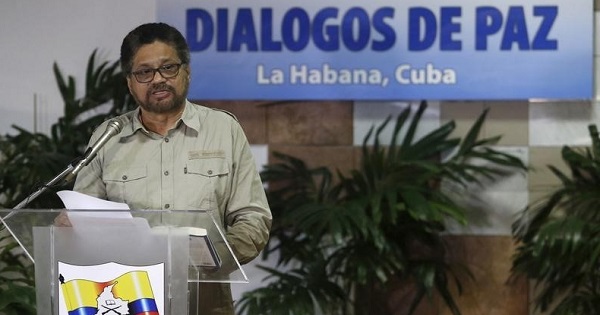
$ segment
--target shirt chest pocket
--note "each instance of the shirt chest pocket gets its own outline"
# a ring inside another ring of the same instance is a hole
[[[216,209],[225,202],[224,197],[228,195],[228,185],[230,170],[226,159],[220,158],[206,158],[204,159],[188,160],[184,169],[185,177],[185,184],[182,188],[184,191],[182,195],[187,197],[187,207],[194,209]]]
[[[113,169],[107,168],[103,176],[104,182],[106,183],[107,195],[109,200],[127,203],[132,208],[138,209],[152,207],[148,203],[149,194],[148,187],[148,175],[146,166],[140,166],[123,169]]]
[[[209,159],[203,159],[189,160],[185,168],[185,173],[192,175],[198,175],[208,177],[228,175],[229,169],[225,159],[219,158],[211,158]]]

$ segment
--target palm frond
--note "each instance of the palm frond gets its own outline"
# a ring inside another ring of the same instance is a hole
[[[527,169],[517,157],[487,147],[498,142],[499,137],[479,138],[486,112],[481,115],[464,140],[450,136],[456,127],[455,122],[448,122],[417,139],[417,129],[428,105],[422,101],[410,120],[412,112],[410,105],[395,118],[387,117],[380,125],[371,127],[362,142],[360,165],[347,172],[333,172],[323,167],[309,168],[302,160],[282,154],[274,153],[280,162],[268,165],[261,175],[270,185],[268,196],[274,217],[272,235],[275,245],[267,247],[269,252],[278,251],[280,255],[279,268],[300,264],[303,270],[317,262],[323,262],[319,275],[332,285],[354,293],[345,297],[341,305],[339,299],[328,298],[320,300],[313,293],[303,292],[298,300],[313,304],[302,310],[327,309],[329,314],[345,314],[351,306],[358,313],[373,312],[377,299],[362,298],[358,292],[367,292],[369,297],[384,289],[392,279],[411,277],[420,288],[411,305],[416,306],[423,297],[438,293],[454,315],[460,314],[449,285],[454,285],[461,291],[460,282],[450,272],[441,235],[449,218],[466,225],[466,209],[453,202],[452,195],[440,188],[445,181],[466,185],[513,171],[523,171]],[[250,314],[262,314],[259,307],[276,296],[274,290],[294,291],[293,285],[308,286],[300,271],[294,271],[292,277],[271,272],[271,284],[247,295],[239,306]],[[392,121],[395,122],[390,143],[383,144],[380,138]],[[285,307],[280,299],[275,309]],[[294,300],[288,303],[295,309]]]
[[[590,125],[589,130],[593,146],[581,150],[566,146],[562,148],[562,158],[571,173],[566,173],[551,164],[548,169],[560,180],[560,185],[547,196],[524,209],[513,225],[513,235],[519,245],[513,259],[513,274],[526,276],[534,281],[540,292],[535,298],[535,307],[542,311],[548,311],[552,305],[557,305],[551,314],[555,315],[572,314],[593,314],[600,313],[600,268],[600,199],[597,194],[600,189],[600,166],[598,162],[600,143],[596,126]]]

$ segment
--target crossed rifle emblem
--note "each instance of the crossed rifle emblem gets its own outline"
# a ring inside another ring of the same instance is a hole
[[[113,312],[118,315],[124,315],[128,314],[128,312],[124,314],[124,313],[119,312],[118,309],[122,306],[120,305],[116,305],[115,301],[113,300],[106,300],[105,303],[107,305],[101,305],[102,308],[107,309],[101,313],[103,315],[110,314],[108,313],[112,314]]]

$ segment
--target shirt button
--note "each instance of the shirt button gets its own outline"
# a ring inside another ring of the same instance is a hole
[[[165,142],[169,142],[169,138],[165,138],[164,140]]]
[[[122,178],[122,180],[127,180],[128,177],[125,175],[123,175]]]
[[[164,208],[167,209],[171,208],[170,207],[170,204],[165,204]]]
[[[211,171],[210,169],[207,173],[209,174],[207,175],[212,175],[213,173],[212,169]]]
[[[169,174],[168,170],[167,172],[166,170],[164,173],[165,176],[168,176]]]

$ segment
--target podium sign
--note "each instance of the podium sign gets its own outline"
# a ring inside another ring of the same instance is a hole
[[[207,282],[224,283],[245,283],[249,281],[231,249],[210,210],[70,210],[22,209],[18,210],[0,210],[1,221],[35,264],[37,314],[154,314],[177,315],[202,314],[202,310],[196,309],[195,296],[190,296],[189,292],[195,292],[199,283]],[[54,227],[54,219],[62,213],[68,215],[73,227]]]

